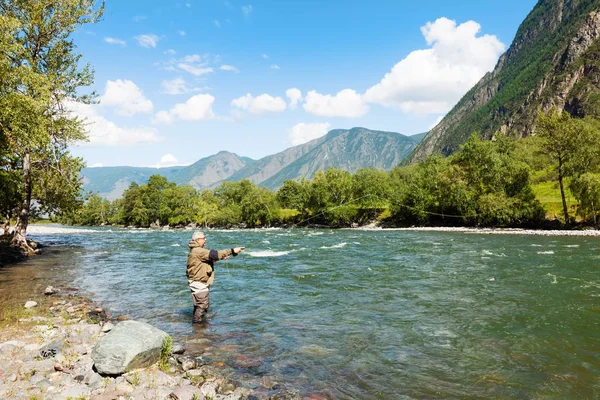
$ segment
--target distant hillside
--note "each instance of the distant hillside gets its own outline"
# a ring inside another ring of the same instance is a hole
[[[520,26],[513,42],[507,52],[501,56],[494,70],[483,77],[457,104],[436,127],[431,130],[415,151],[405,162],[419,162],[428,155],[440,152],[447,155],[456,151],[473,132],[478,132],[485,138],[491,138],[497,131],[518,137],[526,137],[535,131],[534,123],[539,109],[545,111],[554,106],[578,116],[600,116],[600,12],[600,0],[540,0]]]
[[[82,170],[85,190],[98,193],[102,196],[111,199],[119,198],[132,181],[144,185],[152,174],[159,174],[180,185],[189,184],[198,189],[213,188],[225,181],[236,181],[247,179],[258,185],[276,189],[287,179],[312,178],[318,170],[334,167],[353,172],[363,168],[373,168],[389,170],[400,163],[416,146],[424,134],[409,136],[391,132],[374,131],[363,128],[353,128],[349,130],[339,129],[330,131],[327,135],[304,144],[289,148],[279,153],[255,160],[224,151],[202,159],[191,165],[183,167],[160,168],[110,167],[86,168]]]
[[[154,174],[159,174],[164,176],[171,180],[174,172],[186,167],[156,168],[133,167],[125,166],[119,166],[117,167],[104,167],[84,168],[81,172],[83,178],[84,190],[98,194],[103,197],[113,200],[119,198],[127,187],[133,182],[140,184],[145,184],[150,176]]]
[[[145,184],[150,176],[154,174],[162,175],[168,179],[181,185],[189,184],[197,188],[206,188],[214,186],[240,169],[256,161],[226,151],[222,151],[214,155],[201,159],[192,165],[164,168],[124,167],[106,167],[84,168],[82,172],[85,190],[93,192],[111,200],[119,198],[127,187],[133,182],[140,184]]]
[[[388,171],[399,164],[407,155],[411,153],[418,143],[411,137],[391,132],[373,131],[363,128],[355,128],[348,130],[332,130],[321,140],[319,144],[277,173],[262,182],[261,185],[272,189],[278,188],[286,180],[292,180],[300,178],[306,178],[311,179],[318,170],[323,170],[334,167],[353,173],[362,168],[374,168]]]

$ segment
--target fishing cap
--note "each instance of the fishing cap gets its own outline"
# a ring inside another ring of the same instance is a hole
[[[196,241],[194,240],[205,238],[205,234],[203,232],[197,231],[198,232],[194,232],[192,236],[192,240]]]

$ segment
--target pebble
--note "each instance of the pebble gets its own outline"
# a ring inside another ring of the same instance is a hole
[[[174,343],[173,345],[172,354],[181,354],[185,353],[186,348],[181,344],[179,343]]]
[[[39,304],[38,303],[34,301],[28,301],[26,302],[24,307],[27,309],[35,307]]]
[[[44,294],[47,295],[51,295],[56,293],[57,292],[55,288],[51,286],[49,286],[45,289]]]

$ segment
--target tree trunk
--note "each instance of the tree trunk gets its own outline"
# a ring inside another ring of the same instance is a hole
[[[5,221],[2,228],[3,228],[4,233],[4,236],[6,236],[10,234],[10,212],[6,212],[5,219]]]
[[[563,210],[565,221],[566,224],[569,224],[569,220],[568,209],[565,196],[563,182],[562,160],[559,158],[558,172],[558,176],[559,184],[561,195],[562,200]]]
[[[23,173],[24,193],[23,200],[16,224],[14,229],[13,236],[11,243],[11,246],[20,248],[25,251],[30,255],[34,254],[34,250],[28,245],[26,238],[26,233],[28,225],[28,221],[30,212],[31,198],[32,191],[30,155],[28,152],[23,157]]]

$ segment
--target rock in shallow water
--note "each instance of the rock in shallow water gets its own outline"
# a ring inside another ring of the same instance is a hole
[[[115,326],[108,334],[100,339],[92,351],[92,358],[97,371],[102,375],[119,375],[136,368],[143,368],[151,365],[158,361],[164,340],[169,336],[167,333],[146,323],[135,321],[123,321]]]

